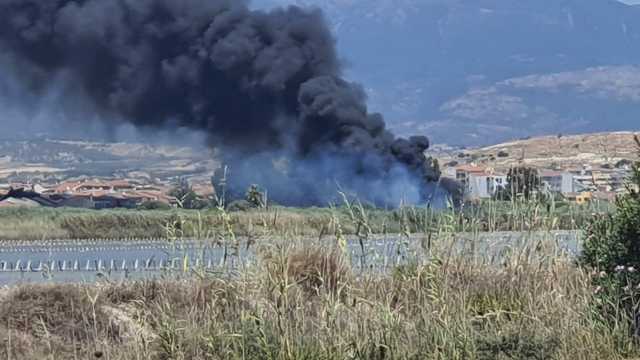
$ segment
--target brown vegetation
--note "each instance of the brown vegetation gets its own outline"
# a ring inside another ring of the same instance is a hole
[[[592,305],[594,298],[588,275],[563,256],[548,257],[542,254],[517,253],[495,262],[434,252],[432,261],[421,264],[405,264],[383,274],[352,274],[344,264],[341,250],[327,250],[295,244],[287,244],[265,251],[262,261],[234,276],[201,275],[187,280],[160,280],[121,284],[37,286],[25,286],[7,290],[0,297],[0,357],[13,359],[50,358],[95,358],[97,354],[106,359],[500,359],[615,359],[639,353],[628,328],[603,326],[594,316]]]
[[[163,239],[179,237],[192,238],[215,238],[226,233],[230,225],[237,236],[257,238],[267,235],[317,237],[336,234],[338,223],[343,234],[356,234],[364,229],[348,206],[342,207],[302,209],[273,207],[240,212],[222,212],[218,210],[193,211],[185,210],[151,210],[147,211],[125,210],[98,211],[69,209],[0,209],[0,241],[56,239]],[[388,210],[362,207],[366,214],[369,231],[376,234],[409,232],[424,233],[450,225],[458,232],[565,230],[583,229],[593,214],[610,210],[608,203],[594,202],[584,206],[559,202],[550,207],[540,203],[488,201],[477,205],[465,207],[463,212],[449,210],[410,207]],[[447,224],[451,218],[455,218],[453,224]]]
[[[443,163],[465,159],[484,164],[499,169],[508,169],[517,164],[542,168],[581,168],[585,165],[590,165],[595,168],[599,168],[604,165],[615,165],[618,161],[635,159],[635,145],[632,132],[607,132],[603,133],[557,136],[544,136],[498,144],[478,149],[467,150],[463,153],[458,152],[433,154]]]

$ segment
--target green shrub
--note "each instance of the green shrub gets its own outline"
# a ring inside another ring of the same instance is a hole
[[[634,187],[640,185],[640,162],[635,163],[629,180],[628,193],[617,198],[616,203],[616,210],[613,214],[596,215],[586,230],[586,236],[582,253],[580,259],[581,264],[594,270],[593,283],[597,301],[596,306],[598,313],[608,324],[617,326],[622,322],[631,327],[635,326],[636,333],[640,332],[636,321],[639,315],[640,295],[640,232],[640,195]],[[636,140],[640,154],[640,141],[636,136]]]
[[[605,272],[612,271],[618,266],[632,266],[640,269],[640,200],[637,195],[630,194],[618,198],[616,202],[617,206],[615,213],[595,216],[591,224],[587,227],[584,247],[581,259],[584,264]]]
[[[254,208],[253,204],[245,200],[235,200],[230,203],[227,207],[227,211],[232,212],[243,212],[248,211]]]
[[[138,208],[140,210],[170,210],[171,208],[172,207],[168,204],[164,203],[160,201],[148,201],[139,205]]]
[[[627,194],[620,196],[616,199],[616,210],[613,214],[601,215],[596,215],[586,230],[586,237],[583,252],[580,260],[583,264],[605,272],[610,271],[619,266],[630,266],[640,268],[640,192],[640,160],[633,165],[629,181]],[[635,139],[638,146],[638,153],[640,156],[640,139],[636,135]]]

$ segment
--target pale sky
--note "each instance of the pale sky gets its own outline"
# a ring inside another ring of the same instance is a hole
[[[619,0],[621,1],[628,4],[640,4],[640,0]]]

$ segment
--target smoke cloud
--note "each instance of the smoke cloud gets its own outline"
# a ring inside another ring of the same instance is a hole
[[[380,204],[397,205],[401,199],[414,203],[427,200],[436,189],[433,184],[439,176],[431,161],[423,153],[430,145],[426,137],[397,138],[387,129],[381,115],[368,113],[364,91],[359,86],[343,80],[333,38],[320,11],[291,7],[267,12],[250,10],[245,0],[0,0],[0,51],[12,55],[12,75],[34,94],[44,94],[54,81],[65,78],[64,99],[85,103],[107,123],[129,122],[140,127],[188,128],[205,133],[211,146],[219,148],[229,169],[229,183],[238,190],[254,182],[269,190],[269,198],[288,204],[324,204],[341,189]]]

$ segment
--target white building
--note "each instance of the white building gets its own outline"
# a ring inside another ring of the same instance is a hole
[[[465,187],[465,197],[472,199],[480,199],[491,198],[497,191],[499,189],[506,186],[507,182],[507,176],[503,174],[495,172],[493,169],[489,168],[472,165],[460,165],[450,172],[450,176],[452,175]]]
[[[555,193],[559,193],[563,194],[572,193],[577,191],[574,179],[574,175],[568,172],[554,171],[544,170],[540,172],[540,177],[542,181],[546,186],[548,190]]]
[[[468,196],[472,199],[480,199],[491,198],[500,188],[504,188],[507,183],[507,176],[502,174],[493,174],[485,173],[483,174],[475,173],[469,175],[466,188]]]

